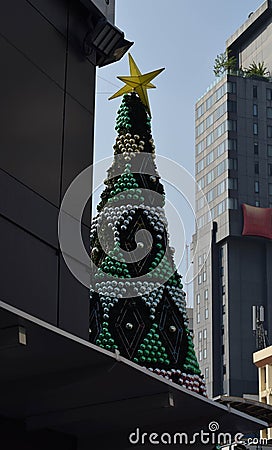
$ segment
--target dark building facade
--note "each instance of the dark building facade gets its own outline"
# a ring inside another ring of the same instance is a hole
[[[83,2],[75,0],[11,0],[3,3],[0,19],[0,49],[1,59],[0,92],[1,103],[0,164],[1,200],[0,204],[1,270],[0,296],[1,300],[61,328],[84,338],[88,338],[88,311],[89,291],[75,279],[66,266],[60,253],[57,233],[58,215],[63,195],[73,179],[93,161],[94,102],[96,67],[100,54],[94,49],[86,52],[86,35],[91,40],[91,33],[98,22],[112,23],[114,16],[114,1]],[[82,234],[88,247],[90,216],[90,203],[85,209],[82,224]],[[103,61],[99,59],[99,65],[103,65]]]
[[[196,195],[198,231],[193,240],[193,248],[195,252],[195,277],[194,287],[195,295],[194,336],[201,368],[206,378],[209,396],[216,396],[222,394],[234,395],[253,394],[258,393],[257,372],[252,362],[252,354],[256,349],[256,341],[252,327],[252,306],[263,306],[265,313],[265,327],[270,337],[272,333],[272,306],[271,302],[272,282],[272,241],[254,232],[252,236],[242,234],[245,221],[242,204],[254,206],[258,217],[258,208],[272,208],[272,87],[271,78],[249,77],[239,68],[247,68],[254,62],[263,63],[272,74],[271,46],[272,42],[272,11],[270,2],[265,2],[234,34],[227,42],[227,47],[237,59],[237,72],[223,76],[209,88],[196,105],[196,179],[207,200],[206,204],[200,190]],[[267,236],[272,227],[268,225]]]

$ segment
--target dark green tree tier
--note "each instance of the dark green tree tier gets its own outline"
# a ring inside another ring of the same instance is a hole
[[[101,201],[98,206],[98,215],[93,220],[91,228],[91,257],[93,262],[90,311],[90,341],[110,351],[119,351],[121,355],[165,377],[194,391],[205,395],[205,386],[195,354],[193,342],[188,326],[185,296],[180,276],[177,272],[173,257],[174,249],[169,246],[169,238],[164,208],[164,190],[155,163],[155,148],[151,133],[150,121],[145,108],[136,94],[125,94],[116,119],[116,129],[118,134],[114,148],[114,159],[105,182],[106,187],[101,196]]]

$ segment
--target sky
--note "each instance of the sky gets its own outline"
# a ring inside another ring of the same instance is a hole
[[[116,10],[115,25],[124,31],[126,39],[135,42],[130,51],[142,73],[165,67],[165,69],[154,81],[156,88],[148,91],[152,114],[152,132],[157,154],[171,159],[194,175],[194,113],[195,103],[214,81],[213,66],[215,57],[225,50],[225,42],[247,18],[249,14],[257,9],[264,2],[259,0],[205,0],[186,1],[182,0],[116,0]],[[116,113],[120,104],[121,98],[108,101],[108,97],[122,87],[123,83],[115,78],[120,75],[129,75],[128,59],[126,54],[121,61],[97,70],[95,133],[95,162],[112,155],[114,142],[116,137],[115,126]],[[194,205],[189,206],[183,197],[182,192],[177,192],[166,180],[162,180],[166,189],[166,196],[176,209],[180,219],[178,226],[170,210],[166,210],[169,223],[170,242],[178,251],[179,258],[176,262],[183,275],[187,269],[185,245],[190,243],[194,228]],[[190,305],[191,288],[186,287]],[[99,197],[99,189],[94,197],[95,205]]]

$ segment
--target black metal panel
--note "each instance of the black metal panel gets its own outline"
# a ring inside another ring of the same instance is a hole
[[[66,105],[66,116],[64,142],[63,165],[62,192],[62,197],[73,179],[92,163],[93,153],[93,115],[90,113],[76,101],[67,94]],[[83,217],[84,224],[88,226],[90,225],[90,207],[86,207],[85,213]],[[92,181],[90,176],[90,194],[91,192],[91,183]]]
[[[80,283],[70,271],[61,255],[60,260],[60,273],[59,296],[59,321],[58,326],[67,331],[88,340],[89,336],[89,289]],[[89,228],[83,225],[82,226],[82,238],[88,252],[89,240]],[[74,239],[72,235],[70,239]],[[85,270],[89,270],[87,267]]]
[[[63,329],[82,338],[87,340],[89,336],[89,289],[82,285],[72,274],[61,257],[60,264],[60,286],[59,309],[59,321],[58,326]]]
[[[88,339],[89,299],[89,290],[81,285],[69,271],[62,259],[59,264],[56,251],[58,244],[57,234],[58,212],[62,197],[70,183],[81,171],[92,163],[93,153],[93,120],[95,77],[95,66],[81,56],[81,41],[88,28],[88,11],[76,0],[13,0],[5,3],[0,19],[0,52],[1,56],[0,93],[1,102],[0,113],[1,128],[0,139],[0,188],[6,197],[0,201],[1,229],[1,277],[0,298],[21,309]],[[84,224],[90,226],[90,201],[84,211]],[[89,229],[83,225],[83,236],[86,247],[89,247]],[[66,43],[69,23],[69,48]]]
[[[62,126],[63,93],[56,84],[47,77],[12,46],[6,40],[0,38],[1,68],[0,96],[1,100],[0,117],[1,126],[0,143],[0,166],[9,173],[48,200],[57,205],[59,201],[60,174]]]
[[[58,246],[57,228],[58,212],[57,208],[11,176],[0,169],[0,192],[9,194],[7,195],[2,195],[0,205],[0,214],[4,216],[24,229],[30,232],[42,240],[57,248]]]
[[[69,42],[68,64],[67,67],[67,92],[86,108],[88,111],[93,112],[94,106],[95,72],[95,66],[86,59],[81,52],[75,50],[75,46]]]
[[[69,0],[27,0],[35,8],[59,31],[65,36],[67,32],[67,12]]]
[[[15,225],[0,217],[0,264],[1,270],[0,299],[35,316],[51,323],[56,324],[57,316],[57,294],[58,272],[58,258],[55,250],[32,236]]]
[[[65,65],[66,45],[66,41],[62,35],[46,20],[41,15],[35,8],[26,1],[18,0],[9,0],[1,12],[0,19],[0,26],[1,34],[13,45],[18,49],[29,59],[62,87],[64,86]]]
[[[83,53],[83,42],[87,32],[93,26],[93,22],[97,20],[93,15],[90,15],[90,10],[86,7],[78,0],[71,0],[69,4],[69,27],[68,32],[69,42],[69,46],[73,45],[76,53],[81,54]],[[94,52],[93,61],[96,55]],[[93,4],[90,0],[90,6]]]

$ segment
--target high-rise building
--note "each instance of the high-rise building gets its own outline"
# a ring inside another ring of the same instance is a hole
[[[197,231],[193,237],[192,248],[194,255],[194,334],[196,350],[202,371],[205,375],[209,396],[216,396],[221,394],[238,395],[245,393],[258,393],[257,370],[252,363],[252,354],[256,349],[256,341],[252,329],[252,305],[264,306],[265,320],[264,326],[268,333],[272,334],[272,270],[271,211],[263,208],[272,208],[272,78],[259,76],[248,76],[245,71],[252,63],[263,64],[272,76],[272,4],[267,0],[255,13],[251,13],[246,21],[227,41],[226,47],[236,59],[237,65],[235,72],[221,76],[196,103],[196,179],[201,189],[196,193]]]

